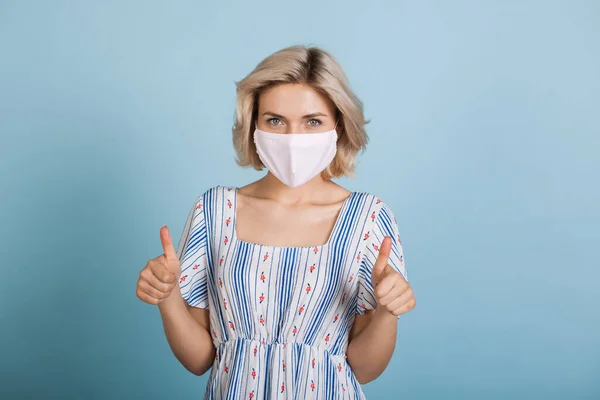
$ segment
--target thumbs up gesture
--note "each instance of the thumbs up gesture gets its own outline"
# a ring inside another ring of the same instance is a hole
[[[181,267],[167,226],[163,226],[160,231],[160,235],[163,249],[163,254],[153,259],[149,260],[145,267],[141,270],[137,284],[136,294],[139,299],[150,304],[159,304],[169,297],[178,284],[178,280],[181,274]]]
[[[372,270],[371,280],[375,291],[375,297],[378,303],[376,312],[384,311],[397,317],[409,311],[415,307],[416,303],[412,289],[409,284],[400,273],[388,264],[389,256],[392,244],[391,237],[386,236],[381,245],[378,256]]]

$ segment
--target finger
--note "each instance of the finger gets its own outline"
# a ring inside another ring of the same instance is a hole
[[[160,300],[152,297],[153,296],[150,296],[139,289],[137,289],[136,292],[137,297],[141,300],[147,303],[156,305],[160,303]]]
[[[152,260],[148,264],[152,273],[156,278],[162,282],[167,283],[171,283],[175,282],[177,278],[175,274],[170,271],[167,266],[167,259],[163,256],[162,261]]]
[[[371,278],[374,283],[378,282],[381,278],[381,276],[385,269],[388,263],[389,254],[391,249],[391,238],[387,235],[383,240],[380,247],[378,256],[372,270],[372,274]]]
[[[169,263],[176,261],[179,262],[176,253],[168,227],[166,225],[160,228],[160,233],[161,241],[163,249],[164,254],[166,257]]]
[[[404,298],[404,301],[408,301],[413,295],[412,290],[410,287],[404,285],[400,279],[397,279],[392,289],[384,296],[379,300],[379,304],[390,306],[387,308],[393,309],[390,305],[397,298],[401,297]]]
[[[399,308],[394,310],[393,313],[394,315],[398,316],[407,312],[411,310],[416,306],[416,302],[414,298],[413,298],[399,307]]]
[[[143,274],[140,278],[146,281],[153,287],[161,292],[165,293],[169,293],[175,285],[175,282],[165,282],[160,279],[153,274],[152,271],[148,271],[148,272]]]
[[[376,285],[374,291],[375,291],[375,295],[377,299],[382,299],[389,294],[394,287],[396,282],[393,278],[393,276],[388,275],[384,275],[379,281]]]
[[[401,293],[388,301],[387,308],[390,310],[396,310],[400,308],[406,304],[410,302],[413,297],[412,292],[407,290]]]
[[[163,292],[154,287],[147,281],[142,279],[143,280],[140,280],[138,284],[138,288],[144,293],[156,299],[163,299],[167,297],[169,293],[170,292]]]

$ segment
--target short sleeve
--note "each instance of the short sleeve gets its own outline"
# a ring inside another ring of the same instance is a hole
[[[404,261],[403,250],[396,219],[388,205],[380,200],[376,199],[370,212],[369,219],[363,238],[366,243],[363,249],[358,277],[358,289],[356,309],[356,314],[363,314],[366,310],[370,310],[375,308],[377,304],[371,279],[372,269],[379,253],[379,249],[385,236],[390,236],[392,240],[392,246],[388,260],[388,264],[401,274],[408,281],[407,274]]]
[[[207,284],[208,254],[208,247],[207,232],[204,212],[203,195],[197,198],[192,209],[189,213],[176,251],[182,270],[179,282],[182,296],[186,302],[192,306],[200,308],[209,308]]]

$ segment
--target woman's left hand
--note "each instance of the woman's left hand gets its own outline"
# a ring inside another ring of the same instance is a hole
[[[415,307],[416,303],[413,291],[409,284],[400,273],[388,264],[388,260],[391,249],[391,238],[387,235],[382,242],[378,256],[372,270],[372,274],[371,278],[375,293],[375,296],[378,304],[376,313],[384,311],[397,317],[409,311]]]

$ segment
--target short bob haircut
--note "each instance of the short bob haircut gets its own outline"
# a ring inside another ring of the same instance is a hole
[[[265,167],[258,156],[253,137],[258,110],[258,101],[261,91],[274,85],[286,83],[296,83],[309,85],[330,99],[334,105],[339,120],[337,129],[338,133],[337,154],[330,164],[321,174],[325,180],[343,176],[354,177],[355,161],[358,151],[366,149],[368,138],[365,128],[365,121],[362,102],[351,90],[346,75],[337,61],[332,55],[320,48],[297,45],[277,51],[260,62],[253,71],[240,81],[236,83],[237,93],[235,120],[232,130],[237,164],[243,167],[251,166],[260,171]]]

